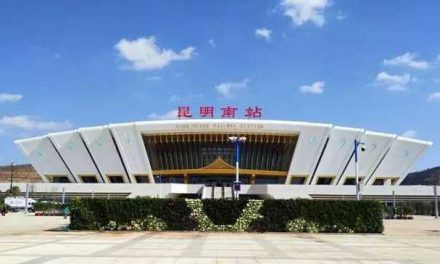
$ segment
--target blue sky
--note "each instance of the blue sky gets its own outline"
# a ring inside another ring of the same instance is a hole
[[[0,6],[0,164],[25,161],[13,143],[13,139],[45,134],[49,132],[110,123],[173,117],[178,106],[190,106],[197,117],[198,106],[211,105],[216,108],[218,117],[221,106],[238,106],[241,117],[245,107],[258,105],[263,108],[263,118],[321,122],[405,135],[434,142],[434,146],[412,169],[422,169],[439,165],[440,114],[440,2],[434,1],[386,1],[318,0],[216,1],[2,1]]]

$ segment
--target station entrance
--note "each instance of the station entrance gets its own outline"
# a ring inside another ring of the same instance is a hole
[[[228,175],[224,176],[214,175],[198,175],[194,176],[190,176],[189,179],[189,183],[194,184],[203,184],[206,186],[212,186],[219,187],[223,186],[227,187],[231,187],[233,182],[235,181],[235,175]],[[241,183],[245,184],[249,184],[250,183],[249,178],[251,177],[244,175],[240,175],[240,179]]]

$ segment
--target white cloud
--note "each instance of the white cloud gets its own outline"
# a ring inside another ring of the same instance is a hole
[[[437,93],[433,93],[429,95],[428,100],[431,101],[440,101],[440,92],[435,92]]]
[[[181,98],[178,94],[174,94],[170,97],[170,101],[173,102],[177,102],[181,100]]]
[[[227,82],[219,84],[214,88],[218,91],[217,92],[225,98],[230,99],[235,97],[238,90],[239,90],[248,86],[249,80],[250,79],[246,78],[241,81],[235,82]]]
[[[172,110],[168,112],[163,114],[158,114],[155,112],[152,113],[148,115],[149,120],[150,119],[163,120],[177,119],[178,110]]]
[[[3,116],[0,120],[0,129],[8,130],[11,129],[19,129],[27,131],[56,131],[68,129],[72,127],[71,123],[67,121],[62,122],[46,121],[42,121],[35,117],[24,115],[20,115],[16,116]]]
[[[258,37],[265,39],[266,41],[270,41],[271,39],[271,32],[272,34],[271,30],[270,30],[266,28],[260,28],[255,30],[255,35]]]
[[[325,82],[321,81],[318,81],[310,85],[304,85],[300,87],[300,91],[303,93],[320,94],[321,94],[324,92]]]
[[[20,101],[23,97],[23,95],[19,94],[12,94],[4,93],[0,93],[0,103],[7,102],[16,102]]]
[[[122,39],[115,45],[115,49],[117,49],[121,57],[128,61],[130,63],[129,68],[136,70],[155,70],[160,69],[168,65],[173,61],[178,61],[189,60],[194,55],[195,47],[190,46],[177,53],[169,49],[163,49],[156,45],[156,40],[154,36],[139,38],[135,40]]]
[[[414,138],[417,134],[417,132],[413,130],[408,130],[404,132],[401,136],[403,137]]]
[[[198,94],[192,94],[188,96],[188,99],[199,99],[204,98],[204,94],[200,94],[202,93]]]
[[[170,102],[186,102],[195,99],[200,99],[204,97],[204,95],[202,94],[191,94],[181,97],[181,96],[177,94],[173,94],[170,98]]]
[[[385,59],[383,63],[385,64],[383,65],[396,66],[405,66],[416,69],[426,69],[429,67],[429,63],[425,61],[415,59],[419,56],[415,53],[410,53],[408,52],[404,54],[391,59]]]
[[[340,21],[344,20],[345,18],[346,20],[347,15],[346,15],[340,10],[339,10],[336,15],[336,19]]]
[[[157,81],[161,81],[162,79],[162,77],[160,76],[150,76],[146,78],[146,81],[153,81],[151,82]]]
[[[284,15],[290,17],[293,23],[298,26],[302,25],[306,22],[312,22],[316,25],[320,27],[324,25],[325,21],[324,12],[327,7],[331,5],[329,0],[282,0],[281,5],[284,10]]]
[[[216,48],[217,47],[215,41],[213,39],[209,39],[208,42],[211,46],[211,47]]]
[[[410,74],[397,75],[393,75],[389,74],[386,72],[380,72],[376,77],[376,84],[385,88],[391,91],[404,91],[407,89],[407,85],[412,81]]]

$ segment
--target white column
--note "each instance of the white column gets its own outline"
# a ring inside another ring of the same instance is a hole
[[[26,184],[26,188],[25,201],[25,209],[24,213],[26,214],[28,211],[28,206],[29,190],[29,184]]]
[[[237,156],[236,167],[236,182],[238,185],[239,179],[239,163],[238,158]],[[235,191],[236,195],[236,199],[240,198],[239,197],[239,191],[237,190]],[[238,150],[237,153],[238,155]],[[238,149],[238,146],[237,147]]]

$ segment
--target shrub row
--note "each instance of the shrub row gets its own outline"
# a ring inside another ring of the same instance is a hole
[[[50,211],[60,211],[63,209],[63,205],[59,203],[49,202],[41,202],[41,201],[34,204],[34,210],[37,211],[45,211],[43,212]]]
[[[74,230],[92,230],[101,229],[109,223],[113,221],[120,225],[127,225],[133,221],[145,219],[149,218],[149,216],[153,216],[162,220],[166,225],[168,230],[194,230],[196,226],[195,221],[190,218],[191,211],[188,207],[184,199],[161,199],[138,198],[134,199],[111,199],[107,200],[101,199],[76,199],[72,200],[70,205],[71,219],[70,228]]]
[[[195,202],[200,200],[138,198],[134,199],[114,199],[110,200],[88,199],[76,199],[71,202],[71,218],[70,229],[77,230],[173,230],[219,231],[243,230],[262,232],[284,232],[288,231],[303,232],[348,232],[379,233],[383,232],[383,205],[376,201],[332,201],[292,199],[288,200],[267,200],[263,201],[247,200],[201,200],[202,205],[197,207]],[[244,208],[258,208],[250,210]]]
[[[435,203],[432,201],[408,201],[402,202],[400,201],[396,203],[395,208],[390,202],[385,206],[385,210],[386,214],[385,218],[390,219],[412,219],[414,215],[421,215],[434,216],[435,212]]]
[[[305,200],[299,199],[297,200],[266,200],[261,209],[261,214],[264,216],[253,223],[252,228],[256,231],[274,231],[278,232],[286,230],[286,226],[289,221],[296,219],[303,219],[307,222],[317,225],[320,232],[345,232],[368,233],[381,233],[383,230],[383,206],[380,202],[374,201],[335,201]]]
[[[242,212],[248,201],[246,200],[234,200],[236,201],[221,199],[206,199],[202,200],[203,206],[203,210],[212,222],[217,225],[227,225],[234,224],[236,219],[240,216]]]

